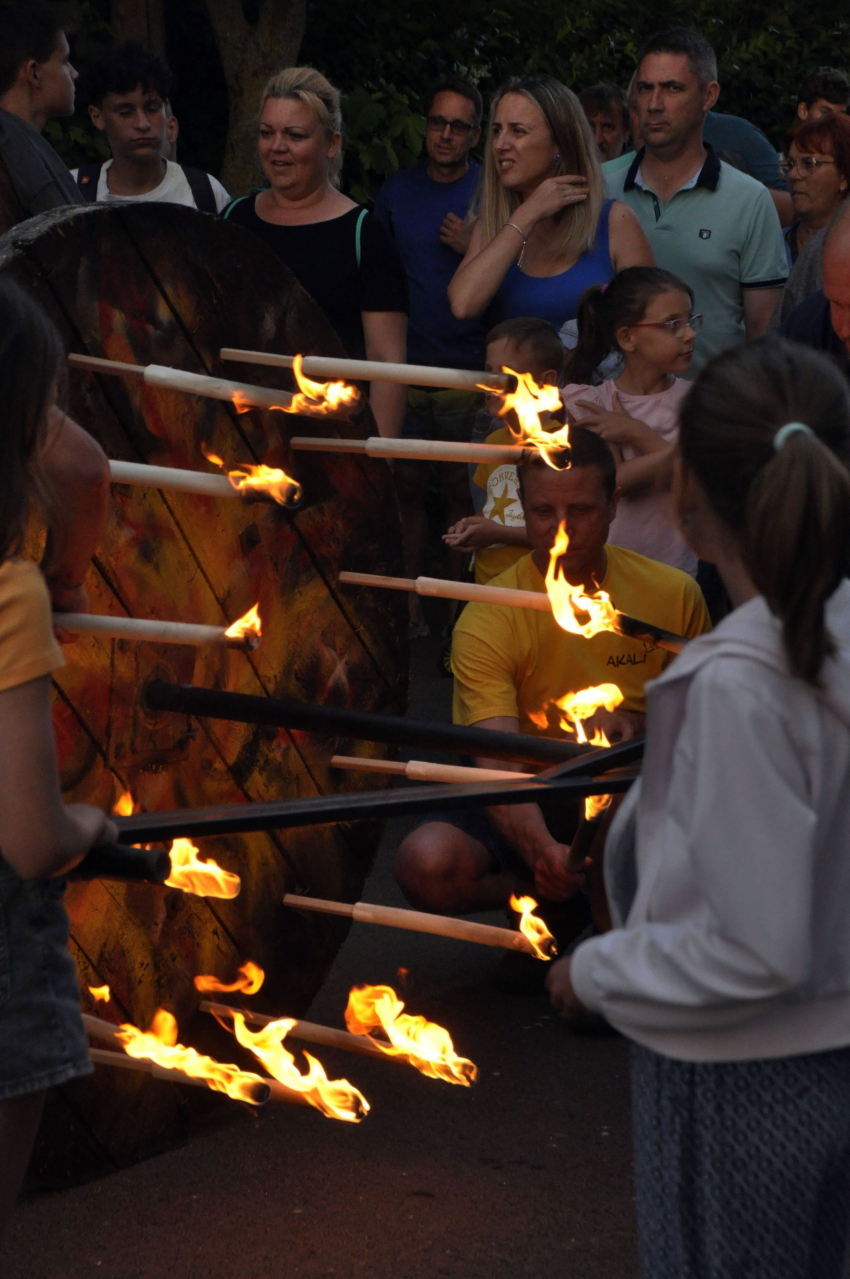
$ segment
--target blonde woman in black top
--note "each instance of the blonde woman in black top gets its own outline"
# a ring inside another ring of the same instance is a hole
[[[266,85],[260,112],[259,155],[270,186],[233,202],[223,215],[262,238],[295,275],[327,315],[351,358],[405,363],[408,292],[405,270],[391,236],[374,216],[338,190],[342,158],[341,116],[338,92],[316,69],[296,66],[278,73]],[[381,435],[396,436],[400,433],[405,405],[406,388],[373,382],[369,398]]]

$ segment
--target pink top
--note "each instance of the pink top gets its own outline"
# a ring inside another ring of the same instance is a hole
[[[697,557],[680,535],[674,521],[670,491],[652,490],[622,497],[609,533],[609,542],[696,575]],[[562,397],[572,420],[579,426],[587,410],[577,406],[577,400],[591,400],[607,411],[615,411],[614,394],[618,395],[622,409],[654,430],[669,444],[678,440],[678,409],[691,384],[683,379],[675,378],[667,391],[645,396],[630,395],[618,390],[612,378],[596,386],[572,384],[562,388]],[[631,460],[640,454],[631,446],[622,446],[623,461]]]

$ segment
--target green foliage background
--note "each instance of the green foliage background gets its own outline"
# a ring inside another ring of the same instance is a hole
[[[506,8],[475,0],[310,0],[300,60],[317,66],[343,91],[346,132],[345,187],[355,199],[371,202],[386,174],[415,162],[421,151],[426,90],[436,75],[457,71],[471,76],[486,98],[510,75],[547,71],[576,89],[604,79],[627,85],[634,69],[637,49],[646,37],[663,26],[685,23],[703,32],[717,49],[722,93],[718,109],[752,119],[778,147],[795,111],[797,87],[804,73],[819,64],[850,68],[850,7],[845,0],[677,0],[651,5],[619,0],[512,0]],[[179,81],[173,104],[181,123],[180,158],[218,172],[227,125],[226,90],[203,0],[173,0],[166,4],[168,55]],[[51,124],[51,138],[70,162],[104,155],[102,142],[81,110],[72,122]],[[108,0],[82,0],[82,20],[74,45],[74,56],[82,66],[109,39]],[[249,18],[251,0],[242,0]]]

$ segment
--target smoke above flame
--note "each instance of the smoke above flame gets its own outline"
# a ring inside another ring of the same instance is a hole
[[[265,976],[264,970],[251,961],[247,961],[239,969],[237,979],[231,983],[221,982],[213,975],[197,975],[194,979],[194,984],[197,990],[203,993],[210,992],[230,993],[239,992],[249,995],[257,993],[262,987]]]
[[[345,1015],[346,1026],[352,1034],[367,1036],[389,1055],[401,1057],[426,1076],[467,1087],[477,1079],[477,1068],[474,1063],[457,1055],[448,1031],[420,1015],[411,1015],[403,1012],[405,1005],[390,986],[365,986],[351,989]],[[382,1028],[387,1041],[376,1037],[370,1032]]]

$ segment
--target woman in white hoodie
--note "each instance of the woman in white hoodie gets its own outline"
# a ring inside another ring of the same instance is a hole
[[[839,1279],[850,1226],[850,584],[844,579],[850,568],[850,400],[844,381],[828,361],[797,345],[764,339],[720,355],[703,370],[682,405],[676,503],[681,527],[694,552],[717,565],[735,609],[712,633],[693,642],[648,691],[648,735],[643,773],[613,822],[606,849],[606,879],[615,929],[582,944],[549,973],[553,1002],[570,1017],[583,1007],[602,1014],[633,1041],[633,1108],[641,1266],[648,1279]]]

